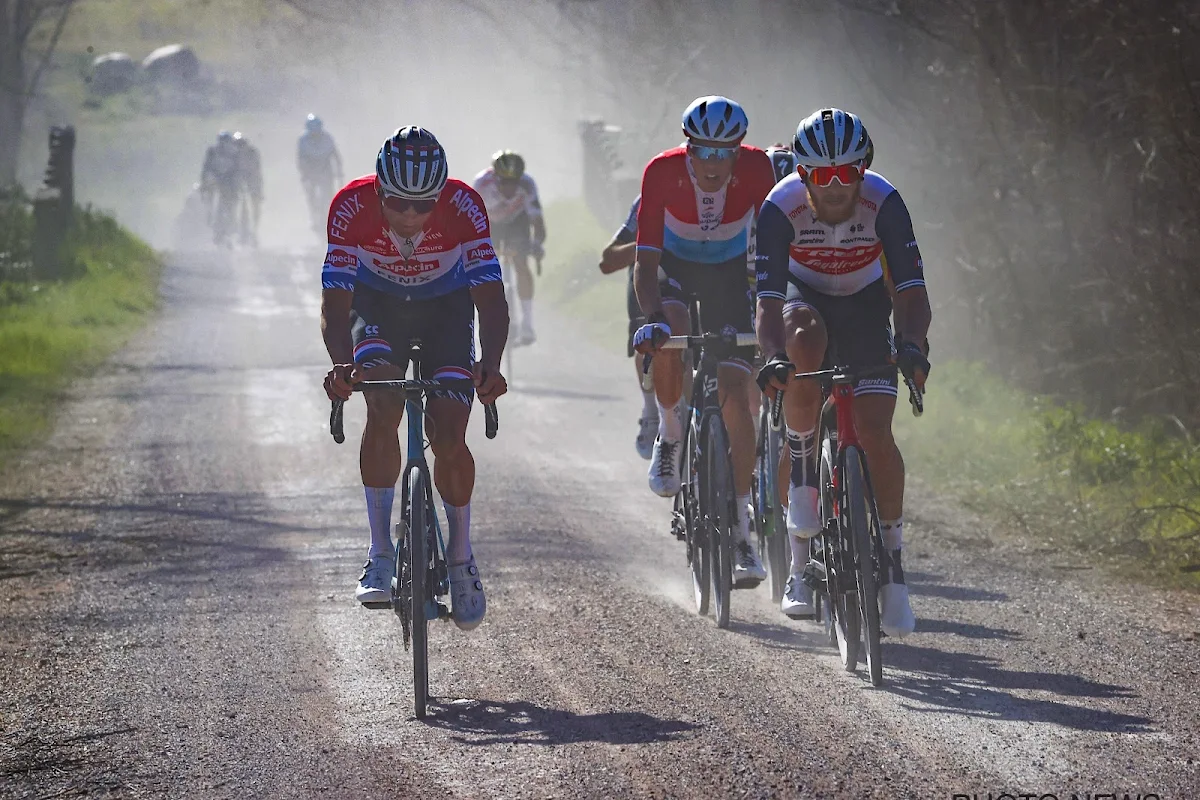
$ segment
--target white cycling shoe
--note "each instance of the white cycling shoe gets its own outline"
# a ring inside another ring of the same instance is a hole
[[[451,588],[452,618],[458,628],[465,631],[474,630],[482,621],[486,612],[486,598],[473,554],[468,561],[462,564],[448,566],[448,574]]]
[[[818,491],[815,487],[799,486],[789,486],[788,493],[788,507],[786,524],[789,535],[801,538],[811,538],[819,534],[822,528],[818,512]]]
[[[355,592],[355,599],[362,604],[391,604],[391,587],[395,569],[394,556],[386,554],[378,554],[367,561],[364,565],[358,586]]]
[[[670,498],[675,496],[681,489],[682,442],[665,440],[660,436],[654,442],[650,467],[648,473],[650,490],[662,497]]]
[[[901,550],[892,550],[891,582],[879,587],[879,594],[881,609],[880,625],[884,633],[890,637],[902,638],[912,633],[915,628],[915,618],[910,603],[908,588],[904,582],[900,558]]]
[[[781,609],[782,613],[792,619],[812,619],[815,615],[815,606],[813,596],[813,591],[803,580],[800,575],[794,573],[788,576],[781,602]]]
[[[652,458],[654,444],[659,426],[659,420],[657,416],[644,416],[639,419],[637,436],[635,440],[635,447],[638,454],[641,458],[648,460]]]

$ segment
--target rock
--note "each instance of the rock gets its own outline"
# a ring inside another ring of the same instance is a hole
[[[89,84],[89,91],[101,95],[111,95],[127,91],[135,82],[137,75],[137,64],[127,53],[113,52],[99,56],[93,60]]]
[[[149,54],[142,62],[142,68],[149,80],[153,82],[168,82],[185,84],[194,81],[200,74],[200,61],[194,50],[189,45],[173,44],[158,48]]]

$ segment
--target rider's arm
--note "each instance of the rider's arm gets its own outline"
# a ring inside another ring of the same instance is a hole
[[[480,362],[486,370],[493,373],[498,372],[503,352],[506,345],[509,328],[509,313],[502,280],[493,280],[471,286],[470,294],[478,312],[480,332],[481,355]]]
[[[665,205],[666,200],[664,188],[668,185],[669,176],[662,174],[664,162],[657,158],[648,163],[643,176],[641,201],[637,217],[636,259],[634,265],[634,280],[636,297],[643,314],[648,318],[662,313],[658,274],[664,240]]]
[[[915,343],[924,351],[932,314],[924,279],[922,258],[916,241],[910,215],[898,192],[892,192],[883,202],[876,220],[876,232],[883,246],[891,278],[895,287],[894,314],[897,335],[905,341]]]
[[[757,223],[756,256],[757,280],[757,311],[756,330],[761,351],[769,356],[785,351],[786,339],[782,310],[787,290],[787,277],[789,269],[789,249],[794,237],[794,229],[790,221],[780,208],[770,200],[763,204]]]
[[[532,177],[527,174],[522,177],[526,187],[527,194],[525,211],[530,220],[532,227],[533,241],[539,244],[544,243],[546,236],[545,220],[536,185]]]
[[[624,224],[614,235],[612,240],[602,253],[600,268],[602,274],[609,274],[630,267],[634,262],[636,255],[637,221],[640,205],[640,195],[632,205],[628,216]]]
[[[322,292],[321,317],[321,329],[326,348],[333,364],[349,364],[353,362],[353,349],[350,319],[350,312],[354,294],[350,290],[325,288]]]

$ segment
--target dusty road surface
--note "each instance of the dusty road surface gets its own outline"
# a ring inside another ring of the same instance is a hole
[[[425,723],[412,718],[410,666],[394,615],[357,608],[351,595],[368,540],[354,442],[362,420],[361,401],[348,414],[349,445],[333,445],[319,381],[327,365],[317,330],[319,257],[237,255],[228,259],[178,258],[168,270],[161,316],[101,373],[76,385],[53,439],[7,470],[0,485],[0,797],[361,797],[365,798],[724,797],[1200,797],[1200,646],[1196,603],[1186,596],[1119,586],[1064,554],[989,541],[970,517],[919,487],[911,503],[909,568],[919,633],[885,647],[885,687],[845,673],[813,624],[787,622],[762,589],[736,593],[730,631],[695,614],[681,548],[667,533],[668,503],[650,494],[632,443],[638,404],[624,355],[600,350],[545,314],[539,344],[518,352],[515,390],[502,401],[500,438],[486,442],[478,413],[471,434],[480,474],[474,507],[475,548],[490,597],[487,621],[469,636],[443,624],[432,632],[434,712]]]

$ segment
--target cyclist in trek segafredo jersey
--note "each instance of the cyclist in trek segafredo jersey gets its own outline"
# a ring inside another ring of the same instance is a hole
[[[424,380],[472,379],[482,402],[492,402],[507,390],[499,368],[508,329],[508,313],[483,201],[470,185],[447,177],[445,156],[435,137],[419,127],[400,128],[380,149],[375,173],[352,181],[334,197],[328,219],[328,249],[322,273],[322,331],[333,365],[324,383],[330,398],[350,399],[353,384],[366,378],[392,379],[405,377],[413,342],[421,344],[416,374]],[[469,540],[470,503],[475,477],[474,462],[465,440],[473,392],[449,390],[429,392],[426,410],[435,432],[429,441],[435,460],[434,481],[448,517],[447,555],[454,623],[468,631],[482,622],[487,603]],[[374,391],[366,396],[368,418],[359,455],[371,533],[371,545],[355,596],[363,604],[389,603],[396,551],[390,537],[392,502],[401,464],[396,433],[404,411],[403,397]],[[481,357],[475,361],[473,324],[479,314]]]
[[[826,340],[837,366],[870,368],[895,362],[922,385],[929,368],[924,345],[931,317],[921,258],[908,211],[898,191],[883,176],[866,168],[874,148],[859,118],[838,109],[822,109],[800,123],[793,143],[799,164],[797,172],[777,184],[764,203],[758,226],[758,336],[764,354],[771,357],[760,374],[760,384],[773,393],[794,372],[820,369]],[[897,370],[862,377],[854,388],[856,428],[868,460],[883,537],[891,556],[880,588],[881,625],[888,636],[906,636],[915,626],[901,565],[904,470],[891,430],[897,392]],[[812,594],[799,576],[808,560],[809,539],[820,531],[814,438],[821,398],[819,387],[812,381],[787,382],[784,405],[792,463],[787,524],[792,541],[794,567],[781,605],[784,613],[798,618],[813,615]],[[892,335],[893,302],[885,276],[889,273],[894,286],[896,337]]]
[[[699,323],[702,332],[752,332],[752,302],[745,275],[753,219],[775,180],[771,163],[762,150],[742,144],[749,123],[740,105],[720,96],[697,98],[683,114],[682,127],[688,142],[653,158],[644,171],[638,220],[635,280],[638,301],[648,320],[635,334],[635,347],[642,352],[656,352],[664,336],[689,331],[688,304],[698,301]],[[750,539],[749,496],[754,457],[754,427],[748,397],[753,347],[743,349],[720,365],[718,377],[723,400],[723,417],[730,439],[737,516],[734,585],[751,587],[766,577]],[[649,474],[650,489],[661,496],[672,497],[680,490],[683,378],[680,351],[659,352],[654,361],[654,381],[659,409],[659,434],[654,445]]]

